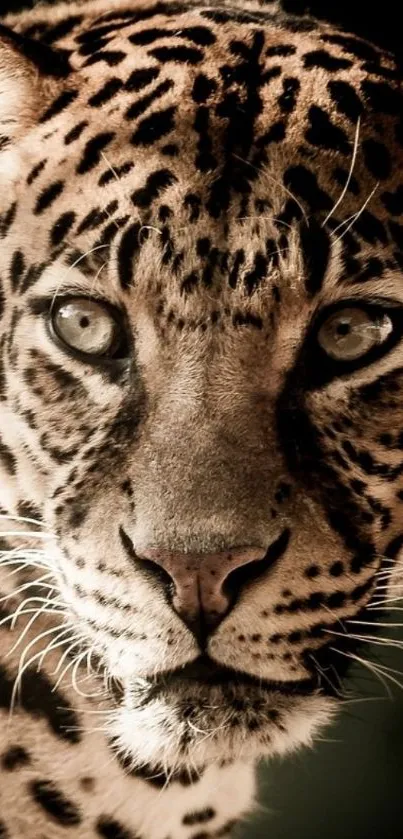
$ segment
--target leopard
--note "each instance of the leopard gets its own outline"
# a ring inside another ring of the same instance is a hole
[[[403,104],[399,63],[393,52],[332,23],[289,12],[272,0],[60,0],[2,16],[0,26],[0,836],[4,839],[225,839],[257,805],[256,768],[262,760],[310,746],[343,708],[345,677],[365,641],[371,639],[402,583],[403,425]]]

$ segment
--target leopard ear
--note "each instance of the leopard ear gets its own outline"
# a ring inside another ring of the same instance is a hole
[[[54,49],[38,41],[27,38],[0,24],[0,152],[11,147],[14,140],[18,139],[38,117],[38,112],[58,87],[58,81],[68,76],[70,69],[67,52]]]

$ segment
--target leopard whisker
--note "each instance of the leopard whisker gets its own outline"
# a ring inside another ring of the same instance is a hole
[[[8,652],[7,656],[12,655],[31,628],[36,619],[41,615],[45,613],[54,615],[56,613],[65,614],[64,609],[56,609],[52,603],[41,598],[27,598],[14,613],[10,627],[13,631],[18,619],[22,613],[29,613],[21,608],[32,601],[37,602],[43,600],[41,608],[35,607],[30,608],[34,613],[30,619],[26,623],[17,640]],[[55,604],[56,608],[59,604]]]
[[[330,649],[337,653],[361,664],[371,671],[370,672],[378,678],[385,688],[390,698],[392,698],[392,694],[390,688],[385,680],[387,679],[401,689],[403,689],[403,685],[390,674],[395,673],[399,675],[403,675],[400,671],[393,670],[392,668],[386,668],[385,666],[366,660],[354,653],[348,653],[333,647]]]
[[[79,256],[69,267],[67,271],[62,276],[53,295],[49,309],[49,314],[51,314],[53,310],[60,288],[65,284],[68,277],[69,273],[87,257],[96,252],[102,249],[109,248],[109,245],[105,245],[101,244],[95,246]]]
[[[387,622],[376,622],[375,627],[391,627],[398,628],[403,626],[403,623]],[[349,624],[369,626],[374,627],[373,622],[369,621],[364,621],[352,619],[348,619]]]
[[[352,661],[358,663],[368,669],[371,674],[377,678],[384,688],[389,699],[391,700],[393,695],[391,690],[383,674],[379,673],[374,663],[367,660],[363,658],[352,653],[347,653],[336,648],[332,647],[330,649],[334,652],[342,655]]]
[[[384,591],[388,593],[389,592],[396,590],[402,590],[403,588],[403,583],[385,583],[387,584],[377,585],[376,587],[376,591]]]
[[[372,635],[363,635],[356,633],[343,633],[328,629],[324,629],[323,632],[327,634],[336,636],[351,640],[359,640],[357,641],[383,646],[388,646],[395,647],[399,649],[403,649],[403,641]],[[371,623],[367,625],[373,626]]]
[[[352,177],[355,166],[357,155],[359,142],[359,138],[361,119],[359,115],[357,122],[356,130],[355,134],[352,158],[347,178],[343,189],[341,194],[339,198],[335,204],[322,223],[321,227],[324,227],[328,222],[342,202],[348,190],[349,185]]]
[[[61,627],[55,626],[41,633],[33,639],[30,642],[24,649],[19,662],[17,675],[15,679],[12,691],[10,703],[10,708],[9,712],[11,717],[14,709],[19,690],[21,686],[22,679],[25,672],[37,659],[43,655],[43,650],[41,650],[29,658],[28,661],[24,661],[29,650],[44,638],[55,632],[60,631]]]
[[[374,195],[379,187],[379,181],[373,189],[358,212],[354,214],[346,219],[331,232],[331,236],[334,237],[337,232],[346,224],[348,225],[343,231],[339,237],[335,239],[335,243],[339,242],[353,226],[364,211],[372,199]]]
[[[40,527],[47,527],[43,521],[34,518],[10,514],[0,513],[0,520],[5,520],[14,521],[32,524],[36,525]]]
[[[45,589],[54,590],[54,584],[52,587],[49,583],[43,582],[46,580],[52,578],[53,574],[49,573],[45,575],[32,581],[29,581],[19,586],[0,598],[0,603],[5,601],[12,597],[15,597],[19,595],[30,588],[39,586]]]
[[[385,606],[389,606],[393,611],[403,611],[403,607],[394,606],[390,607],[389,603],[390,604],[401,601],[403,598],[393,598],[389,600],[379,601],[373,604],[368,606],[368,610],[375,611],[380,611],[385,612]]]
[[[313,661],[315,667],[318,672],[325,680],[333,691],[340,697],[343,695],[337,687],[336,687],[331,679],[322,667],[320,666],[315,657],[311,652],[308,657]]]
[[[10,613],[1,619],[0,623],[0,627],[5,624],[9,621],[13,621],[15,618],[15,613]],[[38,613],[38,608],[30,608],[20,612],[19,615],[32,614],[33,612]],[[64,612],[57,610],[50,609],[45,611],[51,614],[64,614]]]
[[[90,693],[86,693],[81,690],[78,685],[77,676],[77,672],[84,659],[87,655],[87,650],[85,650],[78,655],[74,663],[72,671],[71,679],[73,687],[76,693],[80,696],[84,698],[93,698],[97,697],[101,695],[105,695],[105,692],[100,690]],[[87,675],[85,679],[91,678],[92,677]]]
[[[9,530],[11,531],[0,531],[2,538],[36,538],[46,540],[50,540],[55,538],[54,534],[35,531]]]
[[[68,629],[62,632],[54,639],[49,643],[42,654],[42,658],[39,660],[38,671],[42,665],[44,659],[48,653],[69,642],[74,636],[72,635],[66,638],[62,637],[73,627],[69,627]]]
[[[33,567],[43,569],[50,569],[50,564],[43,549],[36,549],[32,548],[17,548],[7,551],[0,552],[0,564],[1,568],[11,565],[21,566],[21,570],[27,567]]]
[[[384,697],[374,696],[369,697],[357,697],[349,699],[342,699],[341,702],[342,706],[348,705],[364,703],[371,702],[379,702]]]
[[[65,650],[60,659],[52,674],[54,676],[59,672],[65,660],[69,655],[73,649],[77,646],[82,643],[82,639],[73,634],[66,642],[72,640],[71,645]],[[63,679],[66,673],[70,667],[74,662],[74,656],[62,671],[54,687],[55,691]]]

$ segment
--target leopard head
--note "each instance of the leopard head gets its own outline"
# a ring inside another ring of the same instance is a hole
[[[207,762],[283,752],[308,741],[337,708],[338,685],[359,636],[372,633],[386,579],[396,583],[402,538],[400,509],[403,497],[402,224],[402,97],[392,56],[328,26],[258,11],[180,3],[136,4],[111,12],[98,1],[54,24],[43,15],[15,31],[0,29],[1,333],[1,503],[11,514],[32,508],[54,537],[47,543],[47,561],[78,638],[119,686],[110,696],[109,736],[130,764],[199,766]]]

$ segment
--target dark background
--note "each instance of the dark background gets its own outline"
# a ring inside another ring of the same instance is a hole
[[[381,683],[364,667],[351,673],[347,686],[362,700],[345,706],[338,723],[329,728],[311,751],[306,750],[286,759],[276,759],[263,766],[260,773],[260,811],[250,818],[240,832],[241,839],[354,839],[401,839],[403,835],[403,690],[392,684],[390,698]],[[376,2],[357,0],[283,0],[284,8],[297,14],[308,8],[312,14],[331,20],[354,32],[396,52],[401,61],[403,57],[403,31],[399,22],[401,7],[399,0],[380,0]],[[403,683],[403,651],[367,646],[361,654],[370,661],[379,661],[397,671],[391,676]],[[17,0],[0,0],[0,14],[36,5],[34,1],[22,3]],[[389,620],[403,621],[402,612],[396,611]]]

